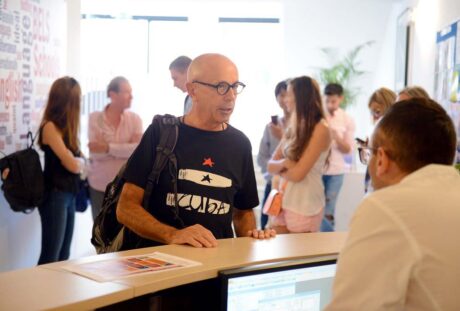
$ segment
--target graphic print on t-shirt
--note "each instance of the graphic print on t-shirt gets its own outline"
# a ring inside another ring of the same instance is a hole
[[[215,163],[213,162],[211,157],[207,157],[209,158],[204,158],[204,161],[202,165],[204,166],[208,166],[212,168],[213,167]]]
[[[178,193],[178,206],[183,208],[186,210],[194,210],[200,213],[207,214],[225,214],[229,213],[230,209],[230,204],[204,196]],[[166,200],[166,205],[172,207],[174,206],[174,193],[168,193]]]
[[[207,175],[205,175],[201,181],[204,182],[202,181],[206,181],[210,183],[211,183],[211,179],[208,173]]]
[[[197,170],[191,169],[180,169],[178,173],[178,180],[185,180],[193,182],[201,185],[220,188],[228,188],[232,186],[232,180],[226,177],[204,171]]]
[[[220,215],[229,213],[231,205],[216,199],[201,195],[206,194],[206,190],[202,193],[198,194],[190,194],[178,193],[178,206],[190,211],[193,210],[199,213]],[[210,172],[196,169],[184,168],[178,170],[178,179],[187,181],[207,187],[222,188],[228,188],[232,187],[233,183],[232,179]],[[215,164],[210,157],[204,157],[201,165],[212,168]],[[166,205],[172,207],[174,206],[174,193],[168,193],[166,199]]]

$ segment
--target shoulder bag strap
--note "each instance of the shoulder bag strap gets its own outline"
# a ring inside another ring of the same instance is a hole
[[[178,130],[179,122],[176,116],[166,115],[162,116],[160,115],[156,115],[152,122],[154,129],[157,125],[159,129],[158,145],[155,146],[156,154],[152,170],[148,178],[143,200],[143,206],[147,209],[149,200],[155,185],[158,183],[159,177],[168,160],[173,154],[175,146],[177,142],[179,129]]]

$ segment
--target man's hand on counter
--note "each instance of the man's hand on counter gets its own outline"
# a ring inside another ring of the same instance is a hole
[[[195,225],[187,227],[183,229],[179,230],[175,230],[171,238],[168,242],[168,244],[187,244],[199,248],[203,247],[208,248],[217,247],[217,241],[212,232],[207,229],[199,224],[195,224]]]
[[[262,230],[255,229],[248,231],[247,235],[248,237],[252,237],[256,239],[268,239],[276,236],[276,231],[273,229],[268,229]]]

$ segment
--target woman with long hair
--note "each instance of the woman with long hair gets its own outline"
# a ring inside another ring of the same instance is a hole
[[[271,219],[271,225],[278,233],[301,232],[315,232],[319,231],[325,204],[324,187],[322,181],[322,173],[329,153],[331,142],[331,135],[325,117],[319,87],[316,81],[309,77],[304,76],[291,80],[287,89],[287,106],[291,114],[290,123],[281,141],[268,165],[268,171],[272,174],[276,174],[281,176],[280,188],[284,189],[281,214]]]
[[[75,213],[75,199],[78,188],[79,174],[82,168],[80,145],[78,136],[80,112],[81,90],[77,81],[71,77],[63,77],[56,80],[51,87],[43,117],[40,125],[39,138],[38,142],[45,155],[44,177],[45,181],[45,198],[43,203],[38,207],[42,225],[42,247],[38,264],[42,264],[69,259],[70,247],[73,233]]]

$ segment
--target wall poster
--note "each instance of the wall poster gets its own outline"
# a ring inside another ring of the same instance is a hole
[[[0,151],[8,154],[25,147],[27,142],[26,135],[28,130],[36,132],[51,83],[65,71],[66,24],[66,4],[64,0],[0,0]]]
[[[446,110],[453,120],[457,132],[458,142],[457,162],[460,162],[460,76],[460,39],[459,35],[460,27],[460,20],[437,32],[437,40],[435,72],[435,88],[434,93],[435,98]]]

